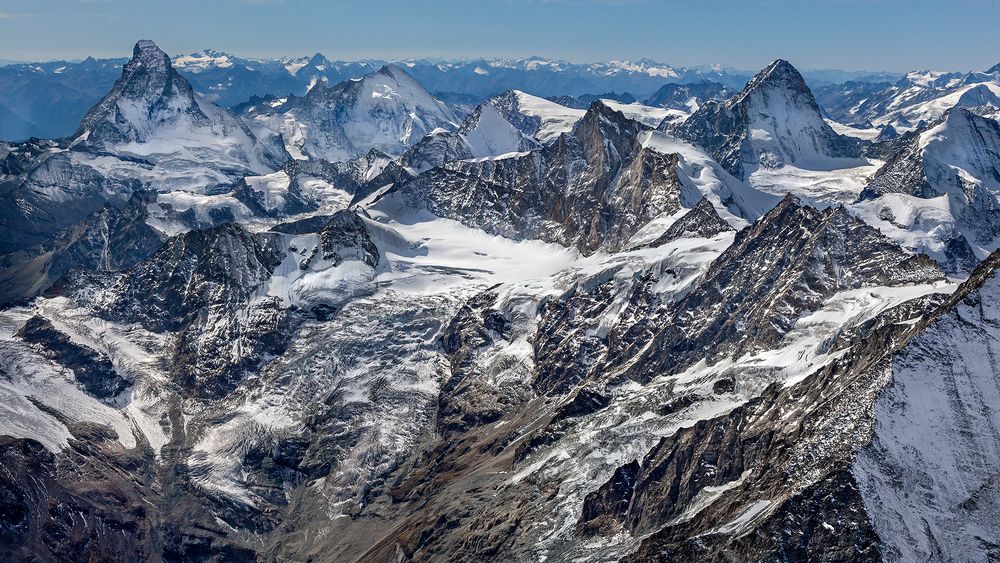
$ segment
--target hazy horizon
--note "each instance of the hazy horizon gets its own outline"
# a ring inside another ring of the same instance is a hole
[[[247,58],[273,58],[321,53],[332,60],[525,58],[534,55],[577,63],[648,59],[679,67],[719,64],[746,71],[757,70],[776,58],[785,58],[801,69],[899,73],[917,69],[957,71],[984,70],[1000,61],[1000,55],[981,48],[999,38],[1000,4],[997,0],[957,0],[942,15],[940,4],[926,0],[819,0],[811,3],[788,0],[706,0],[697,6],[673,0],[492,0],[472,3],[459,0],[439,0],[417,7],[402,0],[380,0],[322,3],[315,0],[179,0],[170,3],[128,2],[121,0],[36,0],[30,3],[0,0],[0,61],[38,61],[128,57],[136,39],[151,38],[172,56],[212,49]]]

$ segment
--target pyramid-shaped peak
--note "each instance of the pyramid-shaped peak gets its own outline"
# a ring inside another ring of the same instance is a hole
[[[790,63],[786,60],[782,59],[777,59],[764,68],[748,85],[748,90],[753,86],[757,86],[768,83],[777,83],[797,85],[805,85],[805,82],[800,72]]]
[[[328,63],[328,59],[320,52],[317,52],[309,59],[308,64],[314,66]]]
[[[763,71],[765,74],[784,73],[798,73],[797,69],[788,61],[784,59],[776,59],[767,66]]]
[[[158,47],[154,41],[147,39],[141,39],[135,45],[133,51],[133,58],[144,58],[153,56],[160,57],[158,56],[167,57],[166,53]]]
[[[173,67],[169,56],[150,40],[141,40],[136,43],[133,57],[123,68],[122,75],[108,94],[85,115],[78,130],[78,134],[91,130],[88,142],[94,146],[113,145],[128,142],[143,142],[163,123],[177,119],[179,114],[183,112],[193,123],[205,125],[208,119],[196,100],[192,87]]]
[[[377,74],[387,76],[397,80],[404,79],[408,79],[413,80],[412,76],[401,67],[393,63],[387,63],[373,74]]]
[[[771,63],[750,80],[742,92],[733,98],[732,102],[741,102],[756,92],[781,90],[804,95],[810,99],[810,106],[816,105],[811,92],[806,84],[804,79],[797,69],[787,61],[783,59],[777,59]],[[816,109],[818,113],[818,105]]]
[[[133,52],[133,58],[125,65],[125,74],[131,74],[140,69],[146,69],[146,71],[156,74],[165,74],[172,68],[170,57],[151,40],[141,40],[136,43]]]

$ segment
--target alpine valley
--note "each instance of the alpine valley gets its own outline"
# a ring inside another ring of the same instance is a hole
[[[968,73],[802,73],[783,59],[750,74],[722,66],[679,68],[650,61],[576,64],[541,59],[333,62],[322,56],[263,60],[210,51],[171,57],[150,40],[140,40],[131,58],[0,66],[0,149],[0,561],[533,561],[998,561],[1000,550],[1000,67]]]

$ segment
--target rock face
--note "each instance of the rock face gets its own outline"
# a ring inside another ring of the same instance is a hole
[[[837,345],[848,351],[838,361],[790,387],[773,386],[755,399],[722,417],[702,422],[662,440],[638,463],[634,461],[618,470],[633,476],[627,482],[613,478],[587,497],[579,526],[584,530],[612,533],[622,527],[639,532],[651,532],[628,560],[716,559],[738,556],[760,561],[786,556],[794,559],[883,560],[882,542],[874,524],[875,515],[866,510],[866,493],[849,467],[858,448],[871,439],[876,419],[871,407],[889,380],[887,369],[892,351],[905,344],[916,331],[902,327],[900,320],[919,321],[923,315],[932,315],[937,301],[917,301],[900,307],[846,335]]]
[[[777,168],[789,163],[804,168],[828,166],[831,159],[856,158],[860,156],[860,145],[855,141],[835,133],[823,119],[813,95],[796,69],[786,61],[778,59],[754,77],[740,93],[724,102],[708,102],[680,125],[671,128],[677,136],[702,147],[727,170],[738,177],[746,178],[756,167]]]
[[[724,358],[774,348],[804,312],[817,309],[821,302],[837,292],[872,285],[899,286],[940,280],[944,276],[936,264],[925,256],[908,255],[875,230],[852,216],[842,207],[832,207],[822,212],[803,205],[793,196],[787,196],[776,207],[752,226],[738,234],[732,246],[712,264],[701,283],[670,309],[667,317],[660,316],[661,330],[648,342],[635,347],[636,337],[648,328],[640,324],[620,337],[619,352],[628,358],[630,348],[641,348],[640,360],[631,362],[630,375],[644,381],[661,374],[677,373],[702,359],[710,365]]]
[[[6,157],[7,167],[12,173],[0,180],[6,188],[0,196],[0,207],[2,211],[0,252],[7,254],[35,246],[48,240],[54,235],[101,209],[109,201],[120,206],[127,200],[130,194],[141,189],[141,182],[135,179],[106,174],[81,162],[72,151],[58,151],[56,146],[36,151],[33,146],[20,147]],[[23,162],[20,157],[22,150],[27,153]]]
[[[629,559],[721,558],[737,554],[756,560],[784,557],[817,559],[894,560],[942,557],[959,560],[981,560],[995,557],[996,524],[990,517],[998,500],[986,490],[992,479],[997,415],[988,404],[996,391],[990,361],[983,358],[995,331],[990,316],[1000,256],[991,255],[956,293],[941,304],[911,302],[847,337],[850,351],[834,364],[788,389],[775,388],[729,414],[665,438],[640,461],[624,465],[601,487],[587,497],[578,527],[585,532],[610,534],[623,527],[637,531],[656,529]],[[808,404],[821,393],[824,407],[794,407],[791,403]],[[957,425],[972,429],[963,441],[949,438],[960,434]],[[897,321],[910,318],[907,328]],[[767,463],[752,461],[759,454]]]
[[[141,483],[151,476],[140,454],[123,448],[102,426],[77,425],[75,447],[63,456],[55,456],[35,440],[0,437],[0,458],[5,469],[0,475],[0,557],[11,560],[76,560],[90,558],[109,560],[123,560],[134,557],[151,558],[156,554],[155,508],[149,500],[151,491]]]
[[[892,380],[874,404],[875,425],[871,442],[859,452],[850,469],[858,484],[865,507],[887,559],[910,560],[941,557],[959,561],[979,561],[997,558],[1000,548],[994,538],[1000,537],[1000,526],[994,516],[1000,508],[1000,498],[993,486],[1000,452],[997,429],[1000,424],[996,370],[992,352],[997,345],[996,319],[1000,300],[1000,284],[996,272],[1000,257],[992,255],[950,300],[948,306],[927,322],[928,326],[892,358]]]
[[[236,224],[226,224],[209,230],[195,231],[172,238],[156,253],[127,272],[111,290],[112,296],[103,311],[107,317],[121,322],[136,323],[151,331],[173,333],[176,339],[173,362],[178,379],[185,387],[210,396],[219,396],[232,388],[246,370],[254,366],[263,356],[280,350],[283,345],[279,335],[287,319],[271,299],[251,303],[251,298],[259,286],[268,279],[281,260],[281,250],[277,235],[255,235]]]
[[[34,248],[30,247],[7,255],[0,259],[0,278],[3,288],[0,292],[0,302],[8,302],[33,296],[45,290],[65,275],[76,270],[95,272],[111,272],[126,269],[155,252],[162,243],[162,235],[147,224],[148,214],[146,207],[152,195],[148,192],[135,192],[121,208],[109,204],[73,226],[58,233],[51,239]]]
[[[318,82],[304,97],[290,97],[277,104],[255,106],[248,116],[282,133],[291,156],[298,158],[317,158],[335,162],[359,158],[374,149],[397,157],[437,128],[453,130],[458,127],[458,119],[446,105],[436,100],[402,68],[394,65],[388,65],[358,80],[350,80],[331,86]]]
[[[540,238],[576,246],[585,252],[592,252],[600,248],[619,249],[647,220],[664,213],[673,213],[679,209],[681,184],[677,176],[677,157],[660,153],[640,145],[637,138],[643,127],[599,102],[595,102],[573,130],[551,145],[523,156],[478,162],[454,162],[421,175],[395,188],[396,196],[417,206],[422,205],[437,215],[473,224],[490,232],[513,238]]]

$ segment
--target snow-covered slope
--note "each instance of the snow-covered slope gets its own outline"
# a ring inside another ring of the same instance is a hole
[[[993,484],[1000,469],[1000,390],[996,384],[997,370],[995,351],[1000,344],[1000,278],[996,276],[997,257],[993,257],[952,299],[951,306],[892,359],[891,382],[874,404],[874,434],[869,445],[862,449],[851,468],[864,498],[864,506],[883,546],[884,560],[913,561],[922,560],[987,561],[997,557],[997,545],[991,540],[1000,536],[1000,495]]]
[[[534,138],[543,144],[555,140],[560,134],[570,132],[577,121],[582,118],[586,110],[570,108],[548,100],[519,91],[513,90],[490,99],[488,103],[496,108],[500,114],[525,134]]]
[[[501,115],[494,105],[487,103],[479,105],[463,122],[457,131],[437,130],[428,135],[404,154],[402,158],[403,163],[413,172],[418,173],[451,161],[512,156],[539,148],[539,143],[532,138],[527,136]]]
[[[848,82],[844,84],[823,86],[818,95],[826,112],[834,119],[842,123],[859,124],[891,125],[901,131],[907,131],[936,122],[948,109],[957,106],[970,108],[987,104],[996,105],[995,97],[1000,90],[1000,81],[994,73],[953,73],[926,71],[914,71],[892,83]]]
[[[964,84],[943,95],[928,100],[906,105],[895,109],[871,121],[877,126],[891,125],[902,131],[918,127],[920,123],[932,124],[940,120],[949,109],[956,107],[971,109],[990,108],[995,112],[1000,111],[1000,82],[977,83]]]
[[[401,67],[388,65],[359,79],[346,81],[333,86],[316,83],[304,97],[289,97],[276,103],[254,106],[249,113],[250,118],[282,134],[289,153],[298,158],[321,158],[332,162],[345,161],[362,156],[373,149],[395,156],[400,155],[426,135],[439,128],[453,130],[458,127],[458,119],[446,105],[436,100]]]
[[[963,108],[953,108],[943,121],[915,136],[873,176],[854,208],[907,246],[937,257],[957,271],[969,271],[968,253],[982,259],[1000,244],[1000,233],[996,227],[1000,205],[1000,122],[977,115]]]

